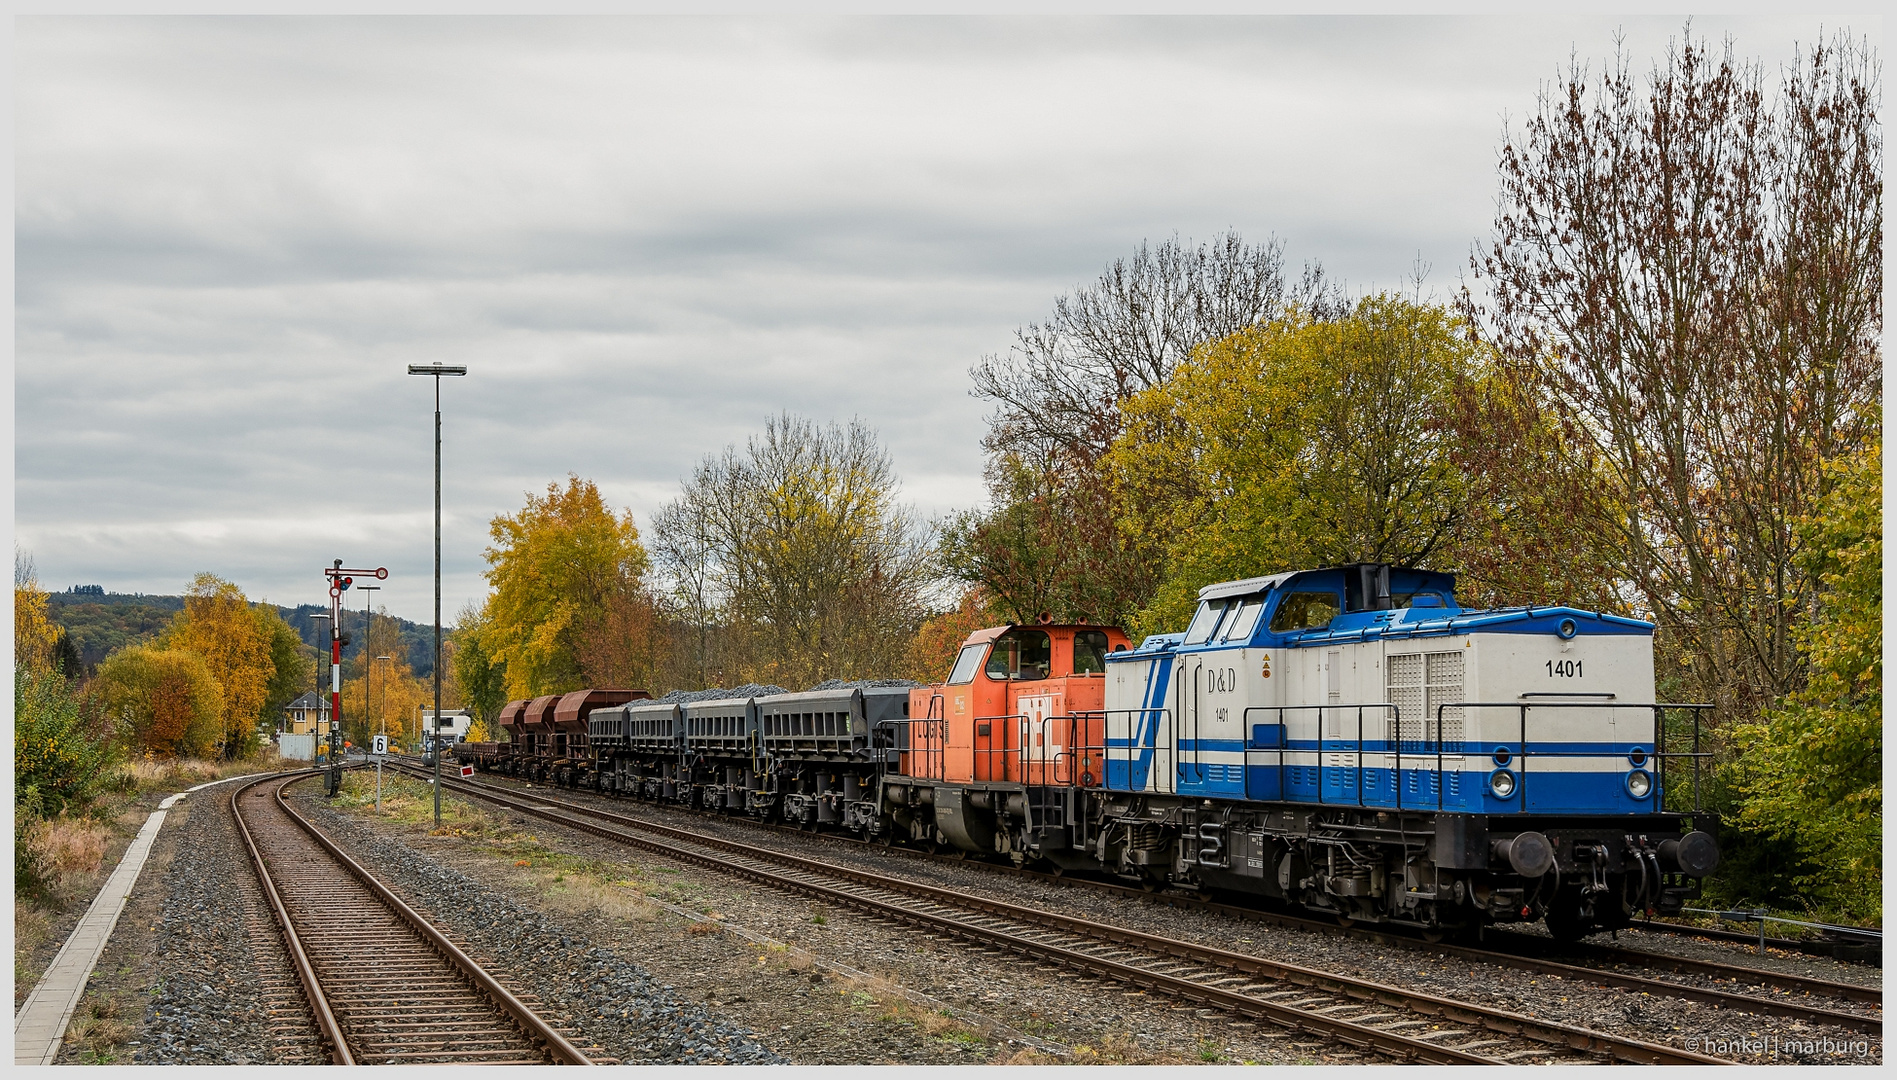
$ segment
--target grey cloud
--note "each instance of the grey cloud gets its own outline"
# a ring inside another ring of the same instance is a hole
[[[982,403],[967,397],[967,366],[1145,238],[1273,235],[1359,289],[1396,285],[1420,253],[1446,287],[1488,224],[1502,115],[1524,113],[1571,48],[1600,57],[1624,21],[1635,57],[1656,54],[1676,20],[1484,19],[1032,19],[22,18],[16,27],[16,524],[47,582],[171,592],[205,568],[286,604],[318,598],[328,559],[387,562],[394,574],[380,600],[413,619],[430,605],[431,386],[401,373],[408,362],[465,362],[472,375],[443,385],[446,609],[478,595],[487,519],[573,471],[645,521],[699,458],[747,437],[778,409],[877,426],[924,514],[979,502]],[[1736,31],[1740,49],[1779,58],[1815,24],[1700,20],[1699,32]]]

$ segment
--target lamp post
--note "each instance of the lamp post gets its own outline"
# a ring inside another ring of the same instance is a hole
[[[444,376],[466,376],[466,366],[435,365],[408,365],[407,374],[433,376],[435,392],[434,429],[434,652],[433,661],[434,717],[434,812],[436,829],[440,829],[441,807],[440,785],[441,741],[439,737],[441,722],[441,436],[440,378]]]

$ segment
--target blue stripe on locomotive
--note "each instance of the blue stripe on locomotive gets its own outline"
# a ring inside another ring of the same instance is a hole
[[[1105,765],[1103,784],[1107,790],[1142,791],[1149,786],[1155,748],[1173,667],[1172,648],[1184,635],[1155,635],[1142,642],[1137,650],[1112,654],[1108,661],[1151,660],[1140,698],[1142,712],[1128,719],[1134,735],[1130,738],[1106,738]]]

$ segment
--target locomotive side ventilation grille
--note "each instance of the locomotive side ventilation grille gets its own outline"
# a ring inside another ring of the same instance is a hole
[[[1448,705],[1464,699],[1464,654],[1460,651],[1423,654],[1397,654],[1386,657],[1386,692],[1388,701],[1396,706],[1400,717],[1402,750],[1434,751],[1437,731],[1437,712],[1441,709],[1441,737],[1446,751],[1459,753],[1464,734],[1463,708]]]

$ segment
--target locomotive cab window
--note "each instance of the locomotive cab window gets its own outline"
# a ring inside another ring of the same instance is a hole
[[[1273,633],[1288,633],[1324,627],[1339,614],[1339,597],[1333,592],[1300,592],[1287,593],[1280,601],[1270,621],[1269,628]]]
[[[1249,640],[1256,626],[1257,621],[1264,604],[1263,597],[1251,597],[1244,600],[1233,615],[1226,620],[1221,641],[1242,643]]]
[[[1073,674],[1104,674],[1104,659],[1108,650],[1108,639],[1106,633],[1101,631],[1079,631],[1074,635],[1073,652]]]
[[[986,673],[991,678],[999,680],[1015,679],[1019,680],[1044,679],[1049,675],[1051,656],[1051,639],[1045,631],[1016,629],[996,640],[986,666]]]
[[[1190,645],[1202,644],[1211,638],[1225,611],[1226,602],[1222,600],[1203,601],[1188,627],[1183,644]]]
[[[960,652],[947,682],[952,685],[961,685],[971,683],[980,669],[983,656],[989,647],[985,644],[966,645]]]

